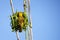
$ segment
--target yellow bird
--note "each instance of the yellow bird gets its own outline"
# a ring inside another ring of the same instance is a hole
[[[21,29],[22,29],[24,22],[23,12],[19,12],[18,15],[18,21],[20,28]]]
[[[21,11],[20,13],[19,11],[19,17],[22,17],[23,16]]]

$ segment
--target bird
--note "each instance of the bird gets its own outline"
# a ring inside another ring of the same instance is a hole
[[[18,19],[19,31],[22,32],[22,29],[24,21],[23,12],[18,12]]]

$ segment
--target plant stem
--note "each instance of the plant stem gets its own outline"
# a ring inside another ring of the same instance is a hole
[[[28,40],[28,27],[25,32],[25,40]]]
[[[18,31],[16,31],[16,34],[17,40],[20,40],[18,33]]]
[[[12,13],[14,13],[14,9],[13,5],[12,0],[10,0],[11,10],[12,8]]]

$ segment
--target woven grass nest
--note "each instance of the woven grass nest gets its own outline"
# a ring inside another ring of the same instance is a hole
[[[11,27],[13,32],[19,30],[19,32],[22,32],[22,30],[26,31],[26,29],[28,26],[28,17],[26,13],[27,12],[17,12],[15,13],[10,16],[11,20]]]

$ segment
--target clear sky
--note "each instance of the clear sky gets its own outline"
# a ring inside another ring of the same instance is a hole
[[[60,0],[31,0],[31,11],[33,26],[33,39],[36,40],[60,40]],[[15,32],[11,32],[10,19],[10,17],[9,17],[12,13],[10,4],[10,0],[0,0],[0,40],[16,40],[16,36]],[[19,11],[23,11],[23,0],[13,0],[15,10],[14,11],[18,10]],[[19,33],[20,39],[23,40],[24,40],[24,31],[23,33]]]

